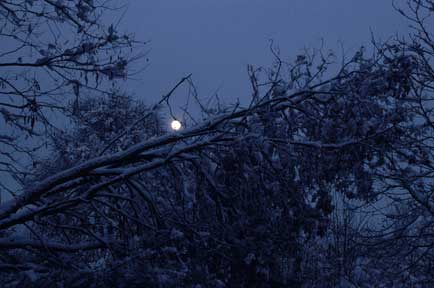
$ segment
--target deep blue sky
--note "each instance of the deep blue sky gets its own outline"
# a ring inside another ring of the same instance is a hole
[[[368,44],[371,36],[370,28],[378,38],[385,39],[395,33],[406,34],[408,23],[392,9],[392,0],[144,0],[129,0],[129,7],[122,21],[122,27],[135,34],[137,39],[152,41],[147,45],[151,50],[149,55],[150,65],[146,71],[139,76],[140,80],[129,83],[129,90],[149,103],[155,102],[167,90],[184,75],[191,73],[202,97],[207,97],[219,88],[219,95],[229,101],[233,101],[238,98],[247,100],[249,93],[249,84],[246,77],[246,64],[270,66],[272,57],[269,51],[269,39],[273,39],[280,48],[282,55],[286,57],[295,56],[303,47],[320,47],[321,39],[325,40],[326,47],[335,49],[339,48],[339,41],[342,41],[347,51],[353,51],[363,44]]]
[[[150,42],[146,47],[152,50],[149,55],[150,65],[142,74],[136,76],[139,80],[127,82],[128,90],[150,104],[154,103],[182,77],[193,72],[193,78],[199,89],[200,97],[207,98],[219,88],[219,96],[233,103],[237,98],[244,100],[249,98],[249,84],[246,74],[246,64],[269,66],[273,62],[269,49],[269,39],[273,39],[280,48],[283,57],[295,56],[303,47],[319,47],[323,38],[327,47],[337,49],[341,40],[348,51],[354,51],[362,44],[367,44],[370,40],[370,28],[377,37],[385,39],[396,32],[403,34],[408,31],[406,22],[392,9],[391,0],[124,0],[129,2],[129,7],[121,22],[122,29],[134,33],[137,39]],[[185,103],[184,91],[179,91],[175,104]],[[5,176],[0,174],[1,181],[10,181]]]

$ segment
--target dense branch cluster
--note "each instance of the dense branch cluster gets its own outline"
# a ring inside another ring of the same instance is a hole
[[[51,1],[47,0],[33,1],[25,0],[21,1],[0,1],[0,39],[2,43],[0,50],[0,122],[2,129],[0,136],[0,142],[3,148],[0,152],[0,170],[20,181],[25,172],[18,163],[23,154],[32,157],[32,151],[45,141],[36,137],[50,132],[53,128],[53,119],[47,113],[73,114],[79,108],[73,105],[68,112],[65,107],[68,102],[75,101],[83,94],[88,94],[94,91],[101,93],[105,90],[104,79],[126,78],[128,74],[127,65],[140,55],[133,56],[129,50],[138,44],[130,36],[117,33],[115,25],[102,26],[104,13],[108,10],[107,1]],[[33,141],[25,141],[30,136]],[[2,189],[8,189],[3,185]]]

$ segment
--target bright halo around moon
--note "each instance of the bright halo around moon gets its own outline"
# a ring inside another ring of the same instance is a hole
[[[173,120],[171,123],[171,129],[175,131],[176,131],[180,130],[182,126],[181,122],[177,120]]]

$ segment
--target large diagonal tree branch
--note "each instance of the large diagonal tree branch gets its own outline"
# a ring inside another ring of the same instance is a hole
[[[35,240],[23,239],[5,238],[0,238],[0,250],[5,249],[37,249],[41,250],[46,249],[54,251],[63,252],[74,252],[92,250],[104,247],[107,245],[100,242],[94,242],[75,244],[68,244],[46,241],[43,242]]]
[[[242,109],[236,112],[231,112],[217,116],[189,129],[180,132],[168,134],[136,144],[128,149],[111,155],[97,157],[95,158],[56,174],[40,182],[17,197],[0,205],[0,219],[4,219],[26,205],[38,200],[41,196],[57,186],[62,185],[69,181],[89,175],[93,171],[97,168],[118,164],[128,160],[137,156],[143,152],[159,147],[175,143],[205,134],[211,134],[231,120],[244,117],[258,109],[264,106],[277,104],[288,100],[287,97],[280,99],[273,99],[251,108]],[[313,92],[306,93],[306,90],[295,94],[290,97],[292,103],[298,103],[311,96]]]
[[[114,175],[110,178],[91,187],[83,196],[86,198],[100,190],[137,174],[159,167],[188,152],[197,151],[229,140],[222,136],[230,134],[231,129],[243,123],[249,115],[253,115],[265,108],[275,111],[280,111],[295,107],[308,100],[313,99],[322,92],[315,89],[333,80],[333,79],[314,85],[311,89],[296,92],[288,96],[283,96],[261,101],[255,105],[216,116],[181,132],[171,133],[141,142],[123,151],[110,155],[96,157],[45,179],[15,198],[0,205],[0,227],[5,228],[18,224],[22,220],[31,220],[36,214],[52,210],[43,205],[33,209],[25,209],[14,215],[14,213],[30,204],[34,204],[39,201],[44,194],[64,191],[83,182],[86,177],[101,177],[101,175]],[[336,149],[349,145],[348,143],[321,144],[321,143],[300,142],[299,145],[310,146],[314,148],[322,148],[326,147]],[[130,163],[137,163],[138,158],[144,163],[132,167]],[[204,140],[196,141],[200,136],[206,136]],[[76,205],[76,202],[70,202],[71,205]],[[150,162],[146,162],[146,158],[150,159]]]

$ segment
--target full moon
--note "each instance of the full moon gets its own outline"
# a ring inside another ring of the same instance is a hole
[[[182,126],[180,121],[176,120],[174,120],[171,122],[171,126],[172,130],[173,130],[177,131],[181,129]]]

